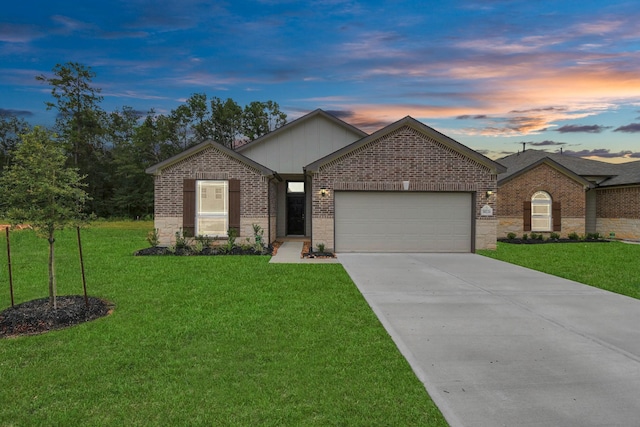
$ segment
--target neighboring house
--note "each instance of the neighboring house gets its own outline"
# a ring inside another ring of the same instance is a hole
[[[613,232],[617,238],[640,239],[640,162],[614,164],[536,150],[528,150],[496,160],[508,169],[498,176],[498,236],[503,237],[511,232],[519,236],[525,233],[548,233],[555,232],[563,236],[573,233],[580,235],[595,233],[608,237]]]
[[[213,141],[204,142],[148,169],[155,177],[155,222],[162,244],[171,244],[180,230],[189,234],[225,237],[227,228],[238,228],[241,240],[253,236],[252,225],[258,223],[265,231],[265,239],[270,242],[288,236],[307,236],[315,247],[319,243],[338,252],[360,251],[433,252],[472,252],[478,249],[495,248],[497,233],[496,202],[497,174],[506,171],[501,165],[410,117],[405,118],[369,135],[321,110],[316,110],[232,152]]]

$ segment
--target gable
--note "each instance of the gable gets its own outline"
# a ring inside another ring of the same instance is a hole
[[[317,109],[316,111],[293,122],[237,150],[245,156],[276,171],[280,174],[302,174],[304,166],[344,147],[363,137],[365,133]]]
[[[459,183],[461,190],[468,190],[465,184],[477,181],[480,175],[488,177],[493,174],[490,168],[468,157],[451,147],[425,135],[410,126],[403,126],[393,131],[371,140],[346,153],[327,162],[319,167],[318,171],[324,174],[335,174],[344,180],[348,174],[348,181],[357,182],[400,182],[406,180],[418,180],[424,183]]]
[[[306,172],[314,172],[320,170],[323,166],[339,162],[368,147],[373,146],[394,137],[401,130],[412,135],[408,139],[396,138],[397,145],[388,149],[388,156],[401,160],[405,160],[410,164],[420,165],[420,167],[431,166],[429,161],[439,157],[431,152],[432,158],[428,155],[420,156],[416,150],[422,150],[429,146],[438,147],[467,162],[471,162],[493,174],[505,172],[506,168],[490,159],[408,116],[407,117],[353,143],[310,164],[305,167]],[[417,145],[412,145],[414,141]]]
[[[506,216],[518,217],[522,216],[523,201],[530,201],[532,196],[539,191],[543,191],[549,194],[554,202],[562,202],[562,217],[584,217],[585,213],[587,181],[578,176],[573,176],[560,168],[552,162],[542,161],[537,163],[535,167],[529,168],[522,172],[509,177],[509,179],[499,182],[498,192],[499,204],[499,216]]]
[[[256,162],[251,159],[228,148],[209,140],[188,149],[174,156],[146,169],[146,173],[154,175],[160,175],[165,171],[180,163],[188,162],[203,156],[206,152],[215,152],[221,159],[227,159],[222,162],[230,162],[240,164],[244,167],[252,169],[266,176],[274,176],[274,171]]]
[[[220,149],[218,144],[207,146],[203,149],[168,165],[156,173],[154,178],[155,210],[156,217],[183,218],[183,187],[185,180],[236,180],[240,182],[242,192],[241,211],[244,216],[259,217],[266,214],[267,208],[268,176],[263,171],[240,160]]]
[[[510,168],[508,172],[500,175],[498,181],[498,186],[500,187],[509,182],[521,176],[529,174],[532,171],[539,169],[540,166],[544,165],[551,169],[585,187],[592,187],[594,184],[584,177],[577,174],[563,165],[547,157],[543,157],[537,161],[526,166],[514,172]]]

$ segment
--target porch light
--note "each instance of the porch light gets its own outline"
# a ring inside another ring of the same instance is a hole
[[[324,197],[328,195],[328,189],[327,189],[323,187],[322,189],[321,187],[320,194],[323,198]]]
[[[486,191],[486,198],[489,198],[493,193],[494,195],[494,192],[490,190]]]

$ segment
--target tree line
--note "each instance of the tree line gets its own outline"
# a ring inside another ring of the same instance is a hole
[[[285,124],[288,119],[275,101],[252,102],[242,107],[232,99],[209,98],[205,93],[195,93],[168,114],[159,114],[153,109],[143,114],[126,105],[111,112],[103,111],[101,89],[92,85],[96,74],[90,67],[74,62],[55,65],[51,76],[39,75],[35,79],[51,87],[52,100],[46,103],[46,108],[57,112],[55,124],[52,128],[56,141],[63,149],[68,167],[76,169],[86,184],[88,199],[85,206],[86,212],[101,217],[146,217],[153,214],[153,178],[144,172],[147,168],[199,143],[209,139],[232,149],[255,139]],[[33,130],[31,124],[21,118],[13,116],[1,116],[0,121],[0,173],[9,168],[22,137]]]

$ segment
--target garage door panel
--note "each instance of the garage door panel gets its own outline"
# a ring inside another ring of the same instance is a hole
[[[471,194],[466,193],[342,192],[335,192],[335,219],[336,251],[341,252],[469,252],[471,248]]]

